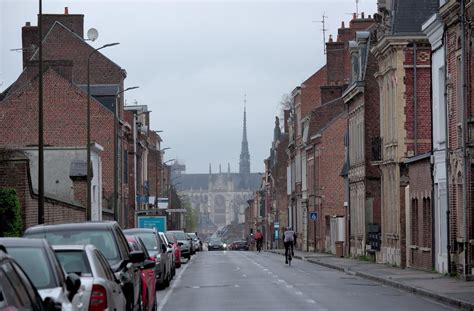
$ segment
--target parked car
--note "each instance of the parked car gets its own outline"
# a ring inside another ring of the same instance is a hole
[[[149,260],[145,260],[141,273],[142,293],[142,300],[143,306],[142,310],[148,311],[149,310],[156,310],[156,287],[155,274],[154,269],[156,264],[154,260],[150,260],[151,257],[148,252],[143,242],[139,236],[126,235],[127,240],[131,249],[136,251],[139,250],[145,252],[145,257]]]
[[[247,242],[248,241],[242,240],[238,240],[240,241],[234,241],[232,244],[232,250],[240,250],[247,251],[249,250],[249,246]]]
[[[39,239],[33,240],[22,238],[0,238],[0,245],[4,246],[10,256],[14,258],[26,273],[34,285],[38,290],[39,294],[43,300],[48,297],[53,300],[55,304],[61,305],[61,310],[85,310],[81,307],[84,303],[83,290],[79,291],[81,284],[80,278],[75,274],[69,274],[66,276],[54,252],[51,247],[45,239]]]
[[[118,281],[105,258],[99,250],[93,245],[57,245],[52,247],[55,252],[58,259],[66,273],[74,273],[80,276],[82,286],[84,289],[84,306],[86,310],[102,310],[106,309],[115,310],[125,310],[126,300]]]
[[[158,233],[155,229],[143,228],[138,228],[134,229],[128,229],[123,231],[129,235],[139,236],[142,240],[144,244],[150,255],[155,258],[156,266],[155,266],[156,288],[164,288],[168,286],[171,280],[171,267],[167,264],[169,260],[167,250],[167,246],[161,238]]]
[[[174,255],[175,257],[175,254],[173,250],[173,248],[166,236],[163,232],[159,232],[159,234],[163,242],[166,244],[167,248],[168,259],[168,263],[171,268],[171,277],[172,279],[175,275],[175,268],[176,270]]]
[[[117,222],[86,222],[84,223],[77,223],[54,225],[40,225],[28,228],[23,235],[29,238],[46,238],[51,245],[78,245],[93,244],[105,257],[121,284],[127,303],[126,310],[128,311],[141,309],[140,285],[141,272],[138,268],[144,261],[144,253],[139,251],[131,251],[124,235]]]
[[[226,250],[227,246],[220,238],[216,237],[211,237],[211,238],[208,245],[208,251],[217,250]]]
[[[202,243],[196,233],[187,233],[192,239],[193,243],[193,247],[195,251],[202,251]]]
[[[0,310],[20,310],[43,311],[52,311],[62,306],[53,302],[51,298],[47,297],[43,299],[34,285],[25,272],[15,260],[10,256],[8,254],[4,246],[0,246]]]
[[[181,250],[177,240],[175,236],[172,234],[166,232],[165,235],[172,246],[174,252],[175,266],[176,268],[180,268],[181,266]]]
[[[191,243],[184,231],[177,230],[173,230],[171,231],[167,231],[166,233],[167,237],[169,235],[175,236],[177,240],[181,250],[181,256],[188,259],[188,261],[191,257]]]

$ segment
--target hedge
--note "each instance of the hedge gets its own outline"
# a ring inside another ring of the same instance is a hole
[[[10,237],[21,236],[22,234],[23,225],[21,215],[20,203],[17,194],[16,190],[12,188],[0,188],[0,237]]]

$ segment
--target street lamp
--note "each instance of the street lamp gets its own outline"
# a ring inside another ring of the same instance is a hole
[[[172,159],[168,160],[162,163],[165,164],[169,162],[177,160],[175,159]]]
[[[118,168],[119,164],[118,163],[118,150],[119,146],[118,139],[119,139],[118,135],[119,111],[118,112],[119,105],[117,100],[119,95],[127,91],[140,88],[137,86],[133,86],[117,92],[115,96],[116,100],[114,112],[114,186],[113,201],[114,219],[119,222],[118,211],[118,181],[119,177]]]
[[[162,152],[166,150],[171,149],[170,147],[165,147],[167,148],[164,148],[158,151]]]
[[[94,49],[90,54],[89,52],[87,67],[87,147],[87,189],[86,220],[89,221],[91,220],[91,181],[92,177],[91,166],[91,159],[90,132],[91,125],[90,122],[90,62],[91,56],[100,50],[105,48],[114,46],[120,43],[114,43],[106,44],[101,47]]]

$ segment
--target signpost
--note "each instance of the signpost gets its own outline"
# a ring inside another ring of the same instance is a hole
[[[166,231],[166,216],[138,216],[138,227],[141,228],[155,228],[157,231],[164,232]]]
[[[318,213],[316,212],[310,212],[309,216],[310,220],[315,221],[318,219]]]

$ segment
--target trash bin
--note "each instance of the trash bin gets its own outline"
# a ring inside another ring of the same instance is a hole
[[[343,246],[344,242],[342,241],[336,241],[335,244],[336,253],[336,257],[343,257]]]

